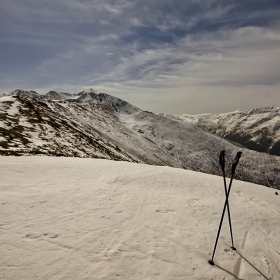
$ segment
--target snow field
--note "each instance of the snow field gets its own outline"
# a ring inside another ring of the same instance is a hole
[[[274,189],[234,180],[230,198],[230,205],[235,244],[239,251],[252,265],[229,248],[231,245],[227,219],[225,219],[214,261],[222,268],[209,266],[208,261],[211,257],[224,200],[224,190],[222,178],[186,170],[96,159],[41,157],[0,157],[1,180],[0,189],[0,279],[237,279],[280,279],[280,227],[279,223],[280,203]]]

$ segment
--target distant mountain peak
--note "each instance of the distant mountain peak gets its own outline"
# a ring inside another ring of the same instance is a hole
[[[96,90],[92,88],[89,89],[85,92],[89,93],[93,93],[98,94],[100,93]]]
[[[100,93],[100,92],[92,88],[88,88],[90,89],[84,90],[82,91],[77,94],[78,95],[89,95],[87,94],[99,95]]]
[[[129,114],[133,113],[134,112],[138,112],[142,110],[138,108],[121,99],[108,94],[99,92],[91,88],[88,90],[83,91],[78,94],[80,96],[75,101],[83,103],[88,102],[93,102],[95,103],[104,105],[113,110],[117,112],[123,112]]]
[[[36,91],[30,90],[28,91],[26,90],[17,89],[13,91],[9,94],[12,95],[16,95],[21,97],[24,96],[34,99],[38,99],[40,96]]]

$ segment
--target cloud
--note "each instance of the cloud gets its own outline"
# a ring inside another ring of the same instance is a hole
[[[263,28],[251,27],[246,27],[231,31],[222,31],[214,34],[201,36],[188,36],[184,38],[175,46],[164,46],[153,49],[144,50],[140,52],[133,50],[131,55],[122,57],[107,75],[107,79],[122,81],[125,79],[138,79],[142,80],[153,79],[159,75],[170,75],[185,76],[188,78],[193,77],[203,85],[232,83],[232,86],[240,86],[246,84],[270,83],[278,76],[279,68],[280,33]]]
[[[280,43],[280,33],[263,28],[251,27],[245,27],[233,31],[219,32],[210,36],[189,36],[181,40],[180,44],[175,47],[158,48],[154,50],[146,50],[124,59],[109,73],[100,79],[91,79],[88,83],[96,84],[110,92],[119,94],[119,90],[111,83],[121,83],[116,87],[131,97],[133,92],[141,93],[146,92],[159,100],[169,100],[164,107],[165,112],[174,113],[179,110],[182,114],[184,109],[190,112],[202,112],[207,110],[222,111],[227,108],[233,110],[238,108],[245,109],[267,105],[279,104]],[[140,102],[135,94],[134,99],[145,107],[150,109],[150,99],[144,99]],[[219,110],[220,100],[229,100],[231,106],[224,106]],[[184,105],[190,99],[191,106]],[[269,93],[270,99],[266,98]],[[208,106],[212,103],[217,105]]]
[[[243,107],[252,102],[251,91],[268,94],[277,100],[272,91],[279,92],[279,42],[280,26],[278,1],[266,0],[241,2],[214,0],[207,1],[195,0],[188,1],[176,0],[149,1],[105,0],[34,1],[30,0],[18,1],[17,5],[7,0],[2,0],[0,15],[0,51],[1,65],[0,89],[12,89],[22,86],[43,91],[49,89],[68,91],[74,93],[82,87],[92,87],[110,94],[117,94],[139,106],[159,106],[156,110],[169,113],[183,112],[183,109],[200,112],[218,109],[219,102],[212,102],[217,98],[229,101],[233,109],[238,103],[239,92],[243,92],[248,101],[241,103]],[[197,105],[185,107],[185,103]],[[257,106],[261,103],[253,103],[251,107]]]

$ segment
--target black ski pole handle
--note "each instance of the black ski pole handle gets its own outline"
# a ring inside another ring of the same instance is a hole
[[[225,150],[223,150],[220,152],[219,163],[224,174],[225,168]]]
[[[235,170],[237,166],[237,165],[239,162],[239,160],[241,156],[242,152],[239,151],[239,153],[238,151],[232,165],[232,177],[235,173]]]

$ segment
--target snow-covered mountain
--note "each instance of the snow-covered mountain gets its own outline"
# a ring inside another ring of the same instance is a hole
[[[198,171],[211,174],[221,174],[218,162],[218,157],[221,150],[225,149],[227,153],[227,168],[229,176],[231,162],[239,148],[220,138],[202,130],[195,124],[184,122],[179,119],[144,111],[122,100],[106,94],[97,92],[91,89],[75,95],[71,95],[69,100],[55,100],[48,97],[24,94],[16,94],[0,97],[0,154],[5,155],[18,155],[33,154],[75,157],[91,157],[127,161],[157,165],[162,165]],[[240,165],[235,178],[276,188],[280,187],[280,158],[269,155],[242,149],[244,151]]]
[[[274,155],[280,156],[280,108],[276,107],[267,107],[263,108],[255,109],[244,111],[237,110],[235,112],[220,114],[189,115],[185,114],[177,117],[185,122],[195,124],[207,131],[240,144],[250,149],[261,152],[265,152]]]

